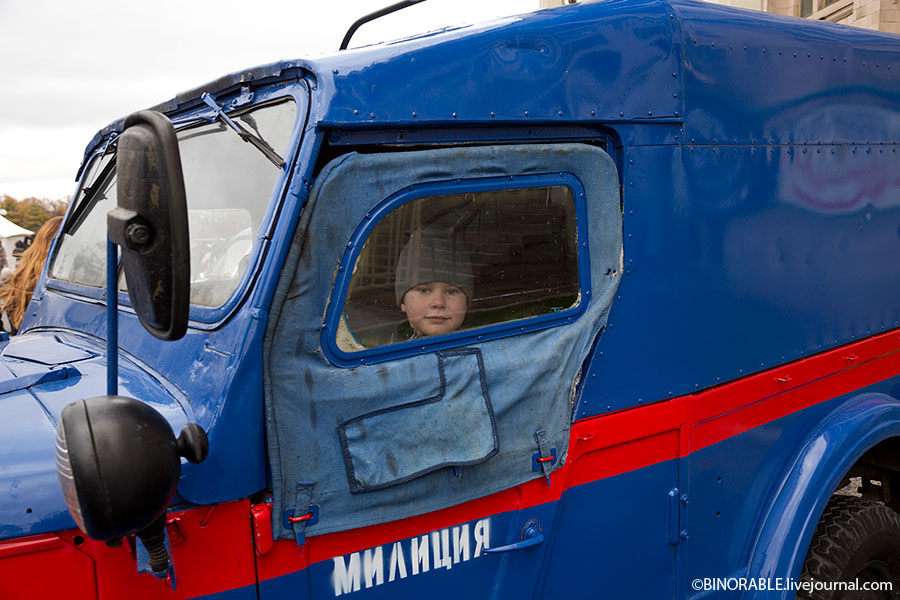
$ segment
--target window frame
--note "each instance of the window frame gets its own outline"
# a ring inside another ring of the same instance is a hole
[[[413,184],[395,192],[370,209],[352,233],[336,267],[334,284],[327,304],[320,342],[325,356],[333,364],[340,367],[351,367],[382,362],[523,334],[572,323],[586,311],[591,301],[591,290],[586,195],[583,184],[574,174],[567,172],[548,173],[448,180]],[[571,191],[574,207],[579,288],[579,299],[576,305],[562,311],[423,338],[349,352],[341,349],[337,343],[337,335],[355,265],[362,247],[375,227],[389,214],[403,205],[427,197],[463,193],[511,190],[565,185]]]
[[[277,175],[268,199],[266,208],[253,241],[254,246],[245,271],[226,301],[221,305],[213,307],[190,303],[189,311],[189,329],[211,330],[220,326],[241,306],[252,291],[262,264],[269,251],[271,237],[280,215],[282,204],[289,191],[289,184],[303,138],[310,102],[307,87],[294,81],[265,86],[255,90],[252,101],[226,113],[230,116],[256,110],[265,106],[292,101],[296,104],[296,116],[289,136],[284,158],[286,164]],[[50,267],[59,249],[59,240],[55,239],[42,272],[46,289],[88,302],[105,301],[106,283],[98,287],[56,278],[51,275]],[[183,112],[168,115],[176,132],[216,122],[215,113],[203,105]],[[75,194],[62,225],[68,229],[71,214],[84,199],[81,195],[92,162],[102,159],[107,147],[116,138],[111,138],[97,148],[85,160]],[[118,306],[121,312],[135,314],[127,291],[117,290]],[[234,94],[222,94],[218,101],[234,101]]]
[[[810,9],[810,13],[804,14],[803,3],[802,1],[797,4],[798,17],[814,20],[819,20],[833,22],[840,22],[853,15],[853,4],[852,0],[811,0]]]

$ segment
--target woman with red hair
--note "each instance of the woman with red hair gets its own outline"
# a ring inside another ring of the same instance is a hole
[[[57,216],[50,219],[39,229],[30,247],[23,252],[17,268],[0,286],[0,300],[2,324],[2,330],[12,335],[16,333],[23,319],[37,281],[47,257],[51,243],[57,232],[62,221],[62,217]]]

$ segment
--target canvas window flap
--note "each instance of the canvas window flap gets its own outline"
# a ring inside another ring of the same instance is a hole
[[[351,492],[371,491],[402,483],[444,467],[472,466],[484,462],[497,453],[498,437],[493,412],[486,389],[482,359],[478,349],[437,353],[441,390],[437,396],[369,413],[342,423],[339,428]]]
[[[621,214],[615,165],[603,150],[579,143],[462,148],[341,156],[325,167],[318,176],[301,219],[273,304],[265,346],[265,397],[267,437],[276,515],[295,508],[294,482],[315,481],[312,503],[319,506],[319,522],[304,529],[307,537],[414,516],[491,494],[546,474],[532,469],[533,457],[539,450],[534,433],[542,429],[548,445],[558,451],[551,470],[564,464],[569,438],[572,388],[591,345],[605,323],[621,272],[622,251]],[[343,368],[330,364],[321,347],[322,323],[338,271],[335,266],[354,231],[375,205],[407,186],[432,181],[562,172],[571,173],[585,186],[587,211],[577,217],[586,220],[590,253],[590,296],[585,312],[570,324],[483,342],[472,339],[458,349],[420,353],[382,363]],[[275,517],[275,535],[280,538],[294,537]]]

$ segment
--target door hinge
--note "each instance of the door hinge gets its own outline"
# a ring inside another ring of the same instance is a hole
[[[255,549],[257,556],[262,556],[272,550],[274,543],[272,524],[272,504],[266,502],[251,505],[251,519],[253,527],[253,532]]]
[[[672,488],[667,495],[667,508],[668,536],[670,545],[675,545],[688,540],[689,534],[687,528],[687,506],[689,501],[688,494],[680,492],[678,488]]]

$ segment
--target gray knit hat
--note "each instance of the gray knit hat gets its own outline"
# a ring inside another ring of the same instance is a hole
[[[433,281],[441,281],[458,286],[471,302],[473,295],[473,280],[471,260],[462,240],[453,235],[434,229],[420,229],[415,231],[401,252],[398,262],[395,280],[395,293],[398,306],[402,303],[405,293],[418,284]]]

